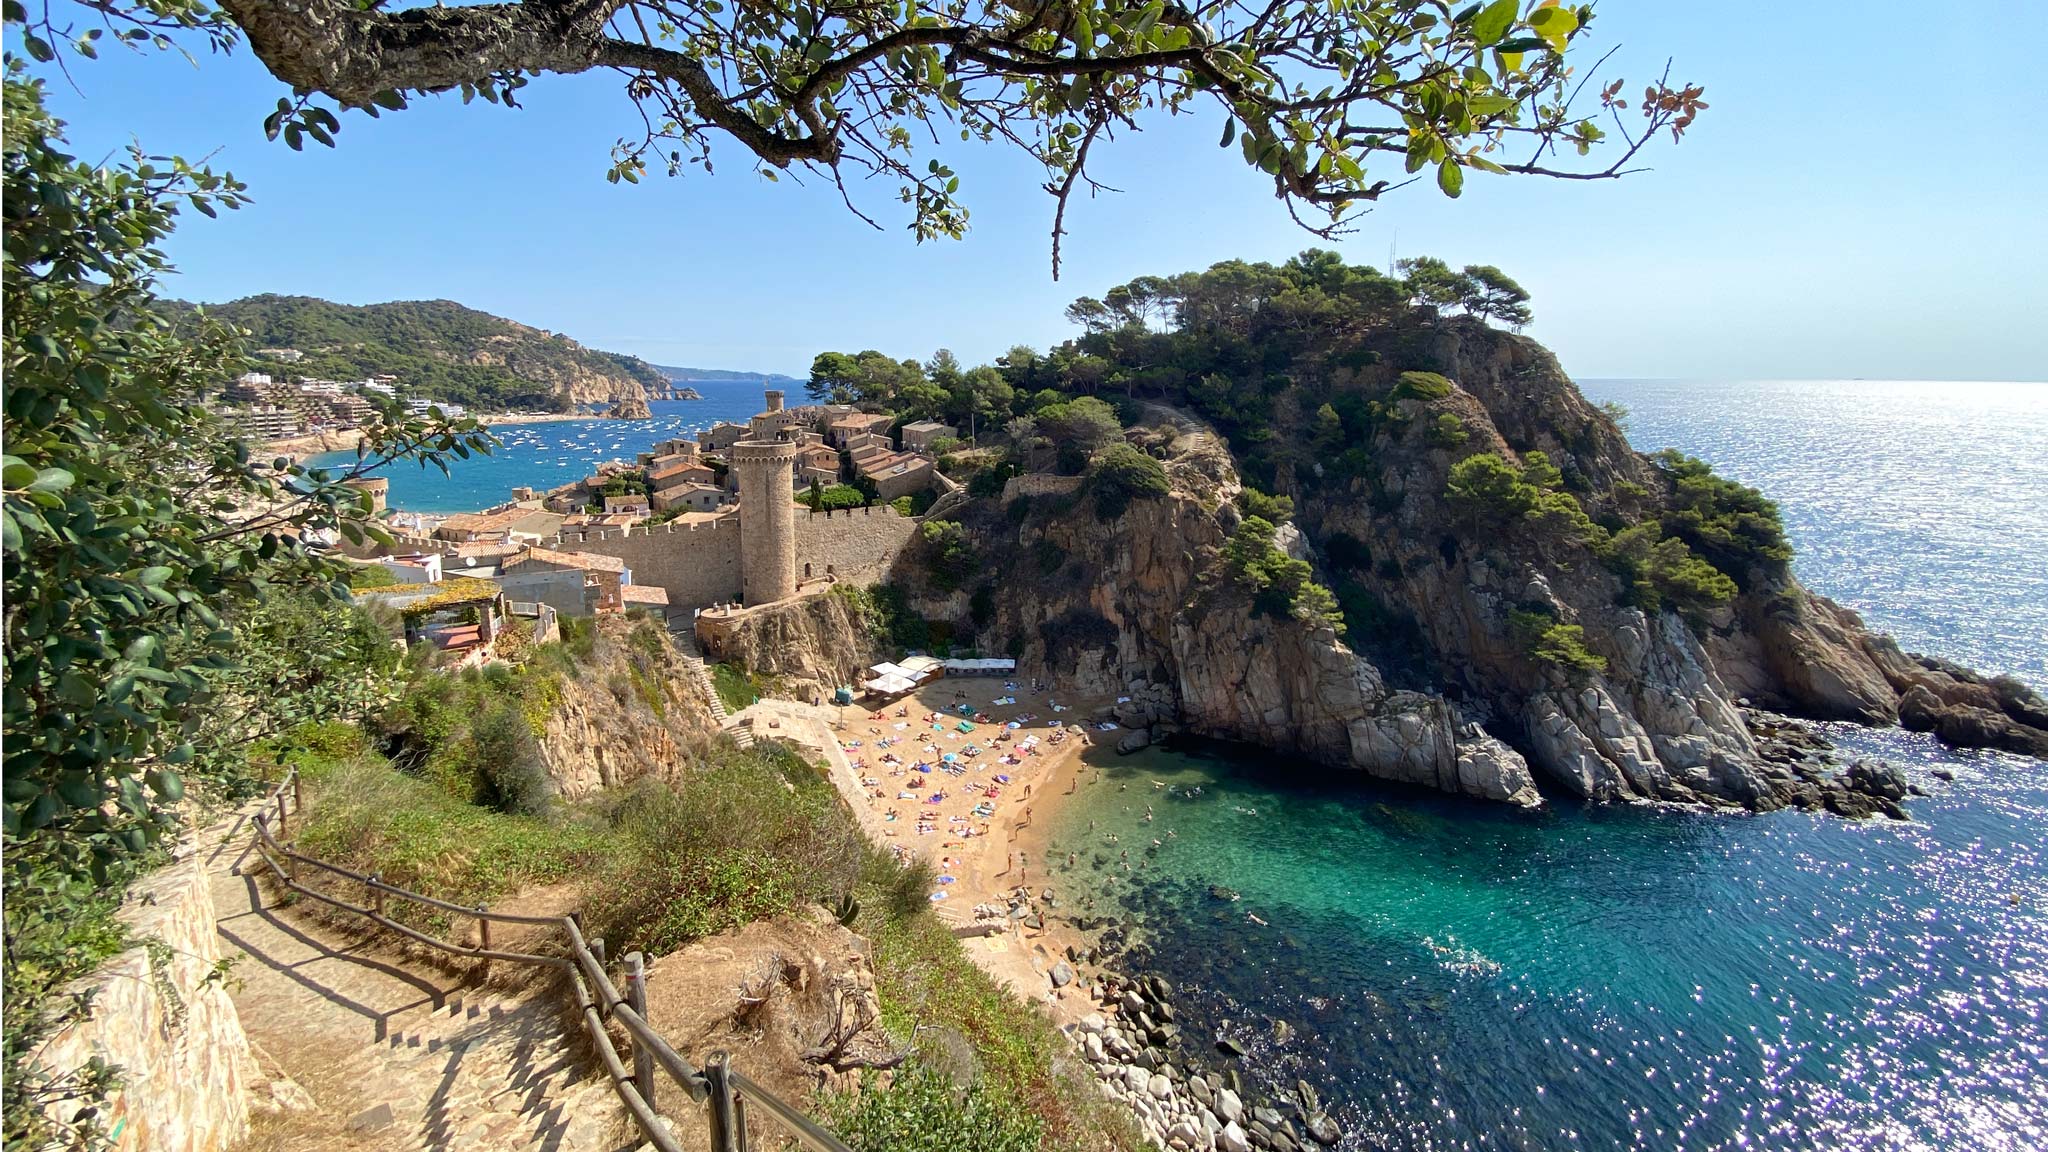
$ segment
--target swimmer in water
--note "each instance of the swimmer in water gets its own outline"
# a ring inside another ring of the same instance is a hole
[[[1262,919],[1255,914],[1247,912],[1247,920],[1255,924],[1262,926],[1267,926],[1267,922]]]

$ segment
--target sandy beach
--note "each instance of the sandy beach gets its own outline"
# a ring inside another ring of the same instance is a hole
[[[1000,929],[985,935],[964,935],[961,942],[977,964],[1064,1022],[1090,1010],[1085,995],[1054,992],[1045,974],[1080,935],[1047,918],[1042,929],[1007,916],[1011,893],[1021,885],[1041,894],[1049,882],[1041,855],[1060,803],[1088,769],[1080,757],[1103,733],[1089,717],[1107,700],[1032,689],[1028,682],[988,678],[941,678],[882,710],[862,706],[820,707],[782,700],[762,700],[740,714],[758,738],[787,738],[812,747],[827,758],[831,776],[871,839],[908,859],[927,859],[935,869],[932,903],[941,917],[962,931],[977,923],[977,906],[989,913],[980,922]]]

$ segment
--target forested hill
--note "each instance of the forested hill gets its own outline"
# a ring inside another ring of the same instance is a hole
[[[289,363],[257,357],[258,368],[283,376],[347,380],[388,373],[399,377],[417,396],[454,401],[486,409],[531,408],[565,410],[574,405],[601,403],[642,396],[647,386],[668,384],[663,372],[636,357],[586,348],[572,339],[443,300],[394,302],[356,307],[310,297],[267,294],[204,306],[209,314],[249,331],[249,349],[297,349],[305,358]],[[165,302],[174,311],[189,312],[193,306],[183,302]]]
[[[680,383],[701,382],[724,383],[728,382],[739,383],[757,382],[765,385],[792,386],[802,384],[797,378],[779,374],[720,369],[707,369],[681,366],[653,365],[656,369],[665,374],[673,381]]]

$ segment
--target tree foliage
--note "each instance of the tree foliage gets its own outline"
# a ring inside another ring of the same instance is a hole
[[[232,332],[203,316],[175,330],[156,309],[155,282],[168,265],[159,246],[185,207],[209,216],[243,203],[243,187],[230,176],[137,151],[111,166],[83,162],[63,150],[62,125],[45,111],[42,82],[11,58],[5,75],[5,256],[0,347],[7,387],[0,428],[4,436],[4,769],[8,1144],[49,1137],[39,1103],[53,1090],[47,1073],[18,1064],[44,1020],[37,1000],[78,956],[38,956],[16,925],[55,921],[126,880],[174,824],[166,807],[182,797],[187,773],[232,774],[247,742],[356,704],[346,687],[353,626],[314,610],[294,621],[280,615],[279,595],[348,600],[343,570],[315,547],[322,539],[380,534],[362,496],[341,481],[400,456],[435,462],[489,447],[473,424],[425,420],[371,428],[356,467],[341,475],[254,460],[209,417],[199,398],[245,365]],[[329,649],[281,675],[272,658],[311,642]],[[34,27],[22,27],[23,44],[37,58],[50,51]],[[267,677],[262,692],[247,690],[249,669]],[[8,24],[24,25],[25,13],[8,5]]]
[[[1272,523],[1255,516],[1246,517],[1227,540],[1222,551],[1223,568],[1233,582],[1252,596],[1255,609],[1265,614],[1331,627],[1341,636],[1347,625],[1333,593],[1313,579],[1313,570],[1307,562],[1289,556],[1274,545],[1276,529]]]
[[[1053,273],[1071,194],[1098,188],[1088,171],[1096,148],[1162,114],[1214,116],[1223,145],[1268,180],[1294,218],[1326,235],[1392,190],[1426,176],[1445,196],[1459,196],[1468,171],[1591,179],[1623,176],[1654,135],[1679,137],[1705,105],[1698,87],[1655,80],[1629,119],[1621,80],[1592,84],[1606,58],[1583,61],[1593,6],[1492,0],[1457,9],[1432,0],[1367,0],[1341,5],[1168,5],[1155,0],[1085,0],[1057,5],[910,0],[901,6],[768,1],[729,6],[721,0],[512,0],[463,6],[386,8],[347,0],[222,0],[218,12],[199,0],[114,0],[77,6],[76,12],[148,35],[197,29],[224,48],[241,35],[272,74],[291,87],[264,124],[290,147],[334,143],[343,108],[375,116],[425,95],[451,92],[512,106],[530,76],[605,71],[623,75],[633,129],[616,143],[608,179],[636,183],[650,170],[712,169],[714,149],[732,145],[758,173],[815,172],[844,188],[848,174],[893,184],[917,239],[962,235],[969,217],[947,149],[952,138],[1015,147],[1038,164],[1054,201]],[[101,29],[75,30],[58,11],[34,22],[27,47],[41,59],[75,43],[88,52]]]
[[[1714,474],[1709,464],[1671,448],[1652,456],[1670,486],[1673,505],[1663,518],[1664,532],[1680,539],[1746,587],[1753,574],[1769,577],[1784,574],[1793,555],[1776,504],[1755,489]]]
[[[1120,517],[1134,500],[1162,498],[1172,491],[1164,469],[1158,461],[1131,445],[1116,442],[1104,449],[1091,462],[1088,473],[1088,485],[1097,515],[1104,520]]]

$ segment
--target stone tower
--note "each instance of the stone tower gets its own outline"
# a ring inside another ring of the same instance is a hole
[[[731,447],[731,463],[739,478],[742,596],[747,606],[765,604],[794,596],[797,589],[793,484],[798,444],[777,439],[740,441]]]

